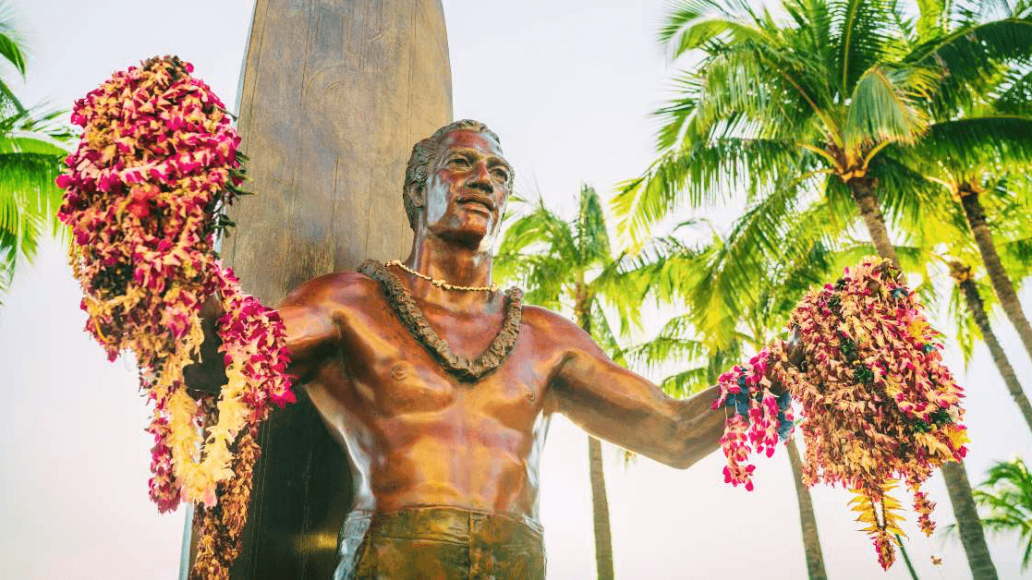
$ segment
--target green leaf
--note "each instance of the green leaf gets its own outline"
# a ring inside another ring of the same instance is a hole
[[[683,0],[671,7],[659,34],[659,41],[668,47],[672,56],[677,57],[687,52],[704,46],[718,38],[741,40],[761,36],[763,32],[754,25],[755,18],[746,2],[732,1],[725,4],[712,0]]]
[[[840,72],[838,82],[838,89],[843,96],[856,92],[854,88],[867,72],[884,59],[894,22],[890,9],[890,4],[883,0],[848,0],[834,3],[836,10],[835,19],[837,26],[832,36],[837,42],[837,58]]]
[[[22,39],[15,27],[13,10],[8,2],[0,2],[0,57],[6,60],[24,77],[26,69],[26,61],[22,46]]]
[[[928,117],[918,103],[918,99],[928,96],[935,78],[928,70],[908,68],[899,69],[876,65],[865,71],[856,83],[851,99],[845,129],[847,147],[857,149],[863,146],[871,146],[887,141],[891,142],[912,143],[927,129]]]
[[[999,20],[972,23],[961,27],[944,36],[927,41],[905,58],[905,62],[924,68],[932,68],[941,72],[941,82],[930,105],[936,117],[948,117],[955,111],[976,102],[1003,79],[1008,64],[1023,61],[1032,57],[1032,20],[1025,18],[1008,18]]]

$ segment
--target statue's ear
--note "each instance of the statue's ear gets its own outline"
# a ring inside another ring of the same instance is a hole
[[[422,208],[425,205],[424,185],[420,183],[421,184],[413,184],[406,187],[405,193],[414,207]]]

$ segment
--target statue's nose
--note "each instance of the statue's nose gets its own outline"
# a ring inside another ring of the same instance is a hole
[[[475,164],[470,177],[467,182],[468,186],[481,189],[489,193],[493,193],[493,187],[490,173],[485,163],[480,162]]]

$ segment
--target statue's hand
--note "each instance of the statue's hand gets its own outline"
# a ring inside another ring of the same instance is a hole
[[[805,362],[805,353],[798,326],[793,328],[792,334],[786,344],[786,350],[791,364],[800,369]]]
[[[788,340],[784,342],[785,351],[788,356],[788,364],[801,369],[805,361],[805,353],[798,327],[795,327],[791,335]],[[786,390],[785,386],[779,381],[775,380],[772,372],[769,369],[767,376],[772,379],[771,392],[777,396],[781,396]],[[783,362],[777,362],[773,364],[783,365]]]
[[[200,360],[184,368],[184,378],[187,388],[193,397],[218,395],[222,386],[226,384],[228,380],[225,371],[224,358],[218,349],[222,342],[216,330],[217,321],[224,312],[220,301],[214,294],[202,307],[201,315],[204,334],[204,340],[200,349]]]

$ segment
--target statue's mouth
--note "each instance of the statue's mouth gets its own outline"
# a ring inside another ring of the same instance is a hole
[[[459,198],[458,202],[460,205],[472,208],[482,207],[489,213],[493,214],[495,208],[495,204],[490,198],[478,196],[464,196]]]

